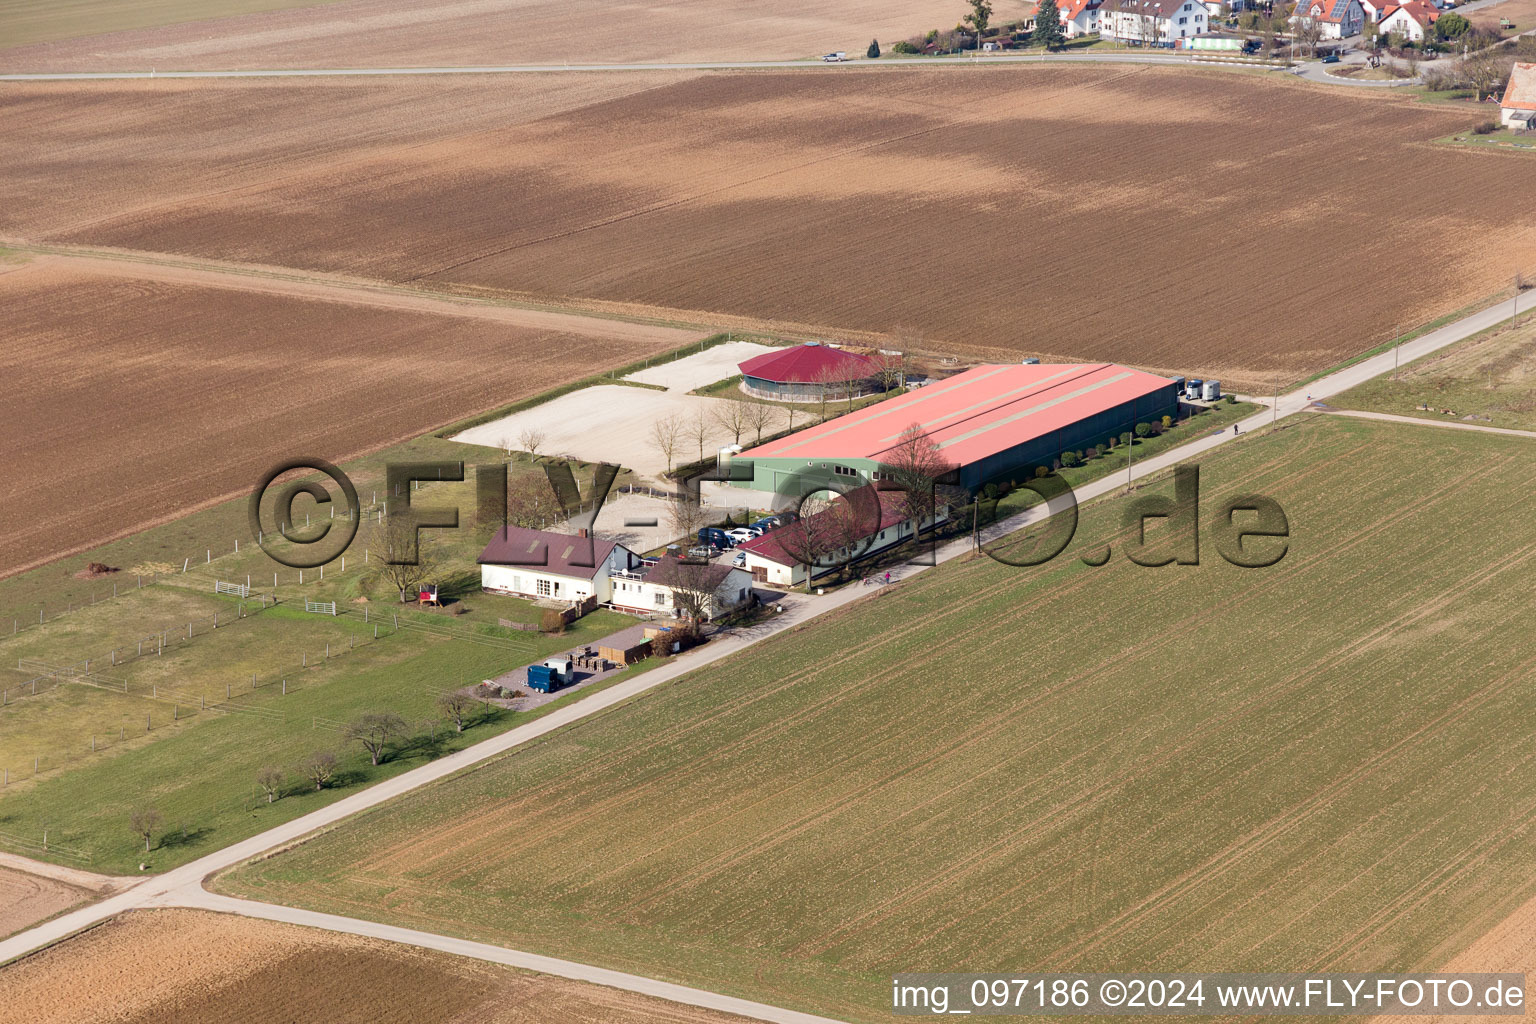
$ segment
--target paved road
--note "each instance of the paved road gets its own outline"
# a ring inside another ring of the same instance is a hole
[[[1456,421],[1444,421],[1425,418],[1390,414],[1368,411],[1331,408],[1319,409],[1313,408],[1310,412],[1408,424],[1433,428],[1444,428],[1488,433],[1529,438],[1536,438],[1536,431],[1502,428]]]
[[[1220,58],[1188,56],[1176,53],[1097,52],[1050,54],[1000,54],[969,57],[883,57],[875,61],[854,59],[834,64],[813,60],[686,62],[489,65],[426,67],[210,70],[197,71],[149,70],[109,72],[0,73],[0,81],[74,81],[83,80],[327,77],[366,76],[411,76],[612,71],[767,70],[794,68],[820,68],[828,70],[897,66],[954,67],[1000,64],[1041,63],[1121,63],[1163,65],[1181,65],[1243,63],[1224,61]]]
[[[333,804],[144,881],[133,888],[0,941],[0,965],[129,910],[151,906],[213,906],[201,883],[210,875],[334,825],[355,814],[453,774],[633,698],[693,670],[737,652],[783,630],[828,613],[868,595],[862,587],[849,587],[824,597],[787,596],[783,613],[765,626],[715,641],[673,663],[647,672],[493,738],[353,794]],[[1240,421],[1245,434],[1306,409],[1313,400],[1326,398],[1393,370],[1396,360],[1390,350],[1324,377],[1297,391],[1279,396],[1273,408]],[[374,934],[438,948],[454,940],[284,907],[218,898],[218,909],[271,919],[363,934]],[[1131,479],[1145,478],[1238,438],[1229,431],[1204,437],[1135,465],[1132,471],[1086,484],[1075,493],[1079,502],[1112,493]],[[1511,317],[1515,311],[1511,299],[1400,346],[1402,363],[1441,349]],[[598,983],[649,994],[663,983],[505,949],[496,955],[544,965],[534,969],[579,980],[607,979]],[[1049,513],[1037,506],[987,529],[987,540],[1042,520]],[[752,1003],[753,1010],[732,1010],[759,1019],[801,1024],[816,1018]],[[678,986],[665,998],[715,1008],[723,997]],[[970,552],[968,537],[940,546],[935,561],[942,563]],[[905,575],[923,571],[913,566]]]

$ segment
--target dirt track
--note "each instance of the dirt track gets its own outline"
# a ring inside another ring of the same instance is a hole
[[[303,451],[335,460],[389,443],[570,379],[685,342],[698,334],[577,317],[556,331],[546,314],[486,306],[464,306],[325,287],[105,261],[44,258],[0,275],[0,298],[9,312],[0,332],[0,372],[13,391],[8,413],[29,428],[14,435],[6,481],[0,488],[0,520],[8,524],[0,546],[0,575],[142,528],[249,487],[274,460]]]
[[[300,1020],[344,1024],[608,1024],[727,1024],[737,1018],[605,988],[521,972],[361,938],[192,910],[136,911],[0,971],[0,1024],[90,1024],[109,1020],[123,1024],[161,1024],[168,1020],[229,1024]]]

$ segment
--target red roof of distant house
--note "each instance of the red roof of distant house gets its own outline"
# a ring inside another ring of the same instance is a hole
[[[1071,21],[1085,10],[1092,11],[1098,9],[1103,0],[1070,0],[1059,7],[1059,20],[1063,23]]]
[[[1536,110],[1536,63],[1516,63],[1512,69],[1507,88],[1501,103],[1502,108],[1524,110]]]
[[[816,383],[821,381],[825,372],[838,372],[854,363],[864,375],[872,375],[875,371],[874,361],[861,355],[823,345],[808,343],[765,353],[740,363],[739,368],[744,375],[780,383]]]
[[[963,466],[1056,431],[1098,412],[1172,386],[1172,380],[1114,364],[1004,364],[979,366],[898,397],[887,399],[741,453],[736,459],[773,458],[802,459],[807,461],[863,458],[880,462],[899,444],[903,433],[915,423],[934,440],[946,461]]]
[[[1349,8],[1348,0],[1317,0],[1304,9],[1299,5],[1295,16],[1306,17],[1316,21],[1341,24]]]
[[[834,503],[842,506],[837,509],[828,509],[780,527],[740,544],[737,548],[782,565],[791,566],[805,563],[812,552],[806,542],[808,534],[815,539],[818,528],[829,539],[815,545],[815,553],[823,555],[831,553],[827,549],[842,546],[844,538],[835,535],[846,532],[840,522],[833,525],[833,520],[852,509],[860,539],[901,523],[906,517],[904,511],[906,492],[898,490],[879,490],[871,483],[834,499]],[[875,505],[871,498],[878,498],[878,522],[875,513]]]
[[[1383,22],[1400,10],[1416,21],[1423,27],[1428,28],[1437,20],[1441,12],[1435,8],[1418,0],[1407,0],[1403,3],[1390,5],[1383,12],[1381,18]]]
[[[614,541],[568,535],[514,526],[500,529],[483,550],[477,561],[482,564],[518,566],[525,565],[531,568],[541,568],[553,574],[591,580],[617,545]]]

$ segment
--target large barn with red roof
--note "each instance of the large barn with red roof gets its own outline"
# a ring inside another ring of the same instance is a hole
[[[1050,466],[1061,452],[1088,447],[1177,411],[1181,382],[1110,363],[983,365],[748,450],[733,458],[733,464],[751,463],[751,479],[742,485],[786,495],[795,492],[795,480],[821,475],[846,478],[848,485],[871,481],[883,466],[889,466],[904,433],[915,423],[936,443],[943,458],[958,469],[960,485],[974,490],[989,482],[1032,476],[1036,466]]]
[[[856,396],[876,390],[875,378],[878,369],[873,360],[866,356],[814,342],[809,342],[758,355],[739,364],[743,377],[743,386],[750,394],[782,401],[816,401],[825,394],[843,397],[851,390]]]

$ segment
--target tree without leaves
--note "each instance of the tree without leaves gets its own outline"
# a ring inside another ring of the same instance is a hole
[[[400,603],[407,601],[407,593],[417,590],[421,584],[438,572],[441,563],[432,544],[425,535],[417,537],[414,517],[408,513],[398,513],[387,518],[381,526],[383,555],[378,572],[379,576],[398,592]],[[414,540],[416,548],[413,556],[412,547]],[[414,556],[414,562],[404,561]]]
[[[708,512],[692,491],[686,488],[668,498],[667,508],[668,524],[676,534],[690,544],[694,543],[698,530],[708,525]]]
[[[1511,73],[1513,62],[1509,57],[1490,52],[1485,52],[1472,56],[1463,62],[1463,74],[1476,91],[1478,100],[1491,95],[1501,89]]]
[[[470,712],[479,702],[471,695],[459,690],[453,690],[440,695],[437,701],[437,706],[443,716],[453,722],[457,733],[462,734]]]
[[[704,451],[709,432],[709,417],[706,413],[705,409],[701,407],[696,411],[695,416],[687,422],[687,436],[690,441],[696,442],[698,453],[698,461],[702,463],[704,459]]]
[[[539,428],[531,426],[525,428],[519,433],[518,442],[522,449],[528,452],[532,457],[537,458],[539,449],[543,447],[547,439],[546,432]]]
[[[940,497],[940,482],[956,468],[944,458],[937,444],[919,424],[914,422],[905,429],[881,466],[881,476],[903,491],[901,501],[903,518],[914,523],[914,529],[935,516]]]
[[[1301,17],[1296,20],[1293,32],[1293,42],[1296,47],[1310,55],[1315,55],[1318,43],[1322,37],[1322,25],[1311,17]]]
[[[564,517],[564,511],[547,475],[541,472],[534,472],[509,480],[506,514],[508,524],[528,528],[541,528]]]
[[[741,434],[749,427],[748,407],[758,403],[730,400],[722,400],[713,410],[714,421],[725,431],[732,435],[734,444],[741,444]]]
[[[819,396],[819,417],[823,422],[827,419],[826,406],[831,393],[838,387],[843,375],[839,367],[835,365],[827,365],[818,370],[815,376],[815,382],[818,386]]]
[[[846,571],[851,561],[864,551],[863,540],[879,530],[880,500],[874,486],[863,486],[830,501],[815,497],[806,498],[799,507],[800,519],[774,533],[784,551],[806,567],[806,590],[811,590],[813,569],[835,567]]]
[[[905,385],[907,375],[910,371],[910,360],[904,351],[878,351],[873,358],[875,366],[874,378],[883,392]]]
[[[407,727],[403,717],[391,712],[365,712],[348,724],[343,734],[346,739],[360,743],[370,755],[373,765],[379,765],[384,750],[390,740],[405,733]]]
[[[653,422],[649,438],[650,446],[663,456],[666,462],[666,470],[670,475],[675,457],[683,435],[683,425],[680,417],[673,415]]]
[[[702,621],[707,615],[719,573],[712,564],[706,561],[682,560],[669,558],[664,561],[663,579],[671,593],[679,617],[695,624]]]
[[[256,776],[256,781],[266,795],[267,801],[270,805],[274,801],[279,787],[284,779],[284,773],[281,769],[274,766],[265,766],[259,770]]]
[[[307,778],[313,782],[317,791],[321,790],[333,777],[337,768],[337,759],[334,754],[329,751],[321,750],[311,754],[301,764],[300,771]]]
[[[151,840],[154,830],[159,827],[163,819],[161,812],[153,807],[141,807],[133,810],[129,817],[129,826],[134,835],[143,838],[145,854],[151,851]]]
[[[745,407],[745,424],[755,431],[755,443],[761,444],[764,429],[771,423],[773,416],[773,408],[765,403],[752,401],[739,403]]]

